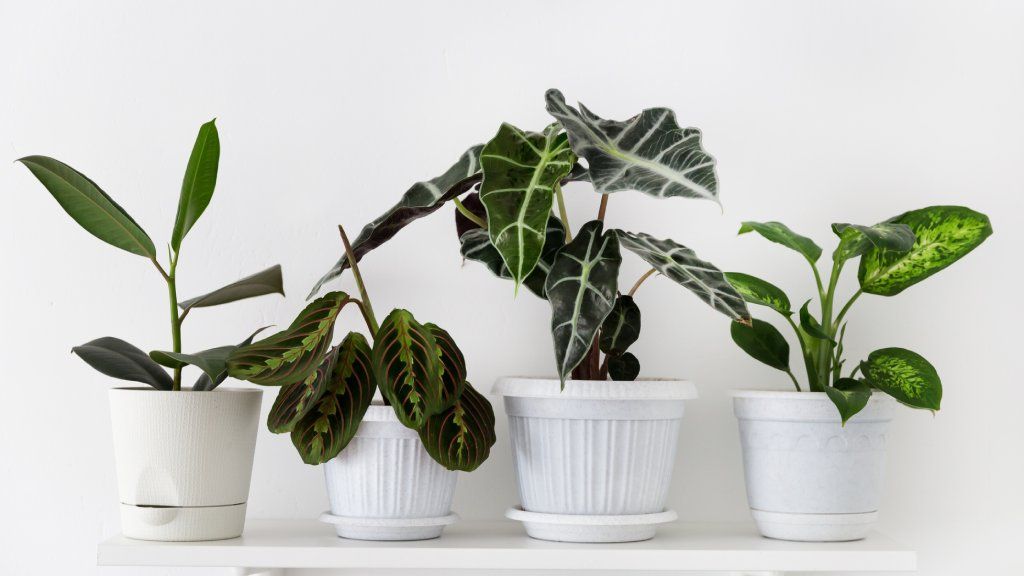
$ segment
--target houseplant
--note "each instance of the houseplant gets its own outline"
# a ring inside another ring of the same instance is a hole
[[[282,386],[266,422],[272,433],[288,432],[303,461],[310,465],[324,464],[331,511],[321,519],[335,525],[339,537],[374,540],[415,540],[439,537],[444,527],[457,518],[450,512],[458,471],[474,471],[488,456],[495,439],[493,410],[487,400],[467,382],[464,356],[449,333],[434,324],[420,324],[407,310],[395,309],[379,324],[354,257],[352,271],[361,297],[353,298],[343,292],[330,292],[307,305],[288,329],[233,351],[227,360],[229,375],[258,384]],[[349,332],[338,346],[329,347],[339,312],[349,303],[359,308],[371,340],[357,332]],[[338,226],[348,255],[353,249],[342,227]],[[371,402],[378,390],[383,401]]]
[[[640,285],[653,274],[661,274],[688,289],[735,322],[750,322],[746,303],[719,270],[676,241],[603,227],[610,193],[632,189],[657,197],[719,199],[714,159],[702,148],[700,130],[679,128],[671,109],[652,108],[625,122],[604,120],[582,106],[578,110],[566,104],[561,92],[550,90],[546,95],[547,108],[556,121],[541,132],[526,132],[505,123],[486,145],[470,147],[455,165],[439,177],[411,188],[396,206],[365,227],[347,254],[321,279],[317,289],[416,219],[432,213],[449,201],[455,204],[462,255],[483,265],[551,303],[557,379],[505,378],[493,390],[505,398],[522,509],[510,510],[509,516],[524,521],[530,535],[544,539],[586,541],[624,541],[651,538],[655,524],[674,519],[674,513],[665,509],[684,401],[697,397],[691,382],[637,379],[640,361],[628,350],[640,333],[640,310],[634,298]],[[569,182],[589,181],[601,196],[597,217],[572,231],[561,188]],[[622,294],[618,278],[623,246],[653,267]]]
[[[739,233],[753,232],[800,253],[813,270],[821,316],[816,318],[805,302],[796,313],[786,293],[765,280],[745,274],[729,273],[727,277],[749,302],[767,307],[781,315],[795,332],[805,367],[807,390],[803,390],[789,366],[790,346],[774,325],[756,318],[750,325],[734,324],[731,329],[734,342],[756,359],[789,375],[796,392],[736,391],[733,406],[740,425],[749,505],[762,535],[791,540],[837,541],[863,538],[876,519],[882,487],[887,423],[891,420],[896,402],[918,409],[938,411],[943,390],[936,369],[919,354],[902,348],[890,347],[876,350],[851,368],[845,365],[843,346],[849,310],[862,294],[892,296],[944,269],[977,247],[993,232],[987,216],[960,206],[933,206],[904,213],[872,226],[838,223],[831,226],[840,241],[833,252],[831,274],[823,280],[816,264],[823,251],[810,239],[777,222],[744,222]],[[858,288],[839,309],[838,282],[845,265],[859,257]]]
[[[199,297],[178,301],[176,273],[183,241],[209,204],[216,184],[220,151],[219,136],[213,120],[201,127],[186,168],[168,251],[167,266],[160,264],[157,251],[149,235],[94,182],[65,163],[43,156],[30,156],[20,159],[73,219],[87,231],[107,243],[150,260],[167,285],[171,322],[171,350],[147,353],[121,339],[106,336],[75,347],[71,350],[96,370],[109,377],[146,384],[149,388],[111,388],[110,401],[123,535],[133,538],[170,541],[222,539],[238,536],[243,530],[262,391],[216,389],[227,377],[223,361],[237,345],[222,346],[194,354],[182,354],[181,326],[192,310],[283,291],[280,266],[275,266]],[[204,370],[191,389],[182,386],[182,369],[192,363]]]

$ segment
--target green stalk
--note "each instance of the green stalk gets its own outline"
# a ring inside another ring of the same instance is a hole
[[[178,255],[175,254],[171,257],[169,270],[165,278],[168,288],[171,321],[172,343],[172,350],[177,353],[181,353],[181,319],[178,313],[178,304],[176,290],[176,268]],[[180,391],[181,387],[181,368],[174,368],[172,391]]]
[[[453,202],[459,212],[464,216],[482,228],[486,230],[488,226],[487,222],[471,211],[462,203],[460,199],[454,197]]]
[[[822,329],[830,338],[835,339],[836,328],[832,318],[835,292],[842,269],[842,262],[834,262],[830,277],[828,289],[821,301],[821,323]],[[822,386],[830,385],[831,365],[832,356],[831,343],[826,340],[817,342],[818,373]]]
[[[337,225],[345,248],[346,256],[361,295],[361,304],[367,321],[374,337],[376,337],[379,327],[366,289],[352,248],[346,233],[341,225]]]
[[[788,374],[792,381],[795,387],[798,392],[802,392],[802,390],[797,380],[791,370],[787,369],[786,372]]]
[[[860,288],[853,295],[850,299],[843,307],[837,316],[836,321],[836,325],[840,324],[852,305],[859,297],[863,292]]]
[[[554,188],[556,196],[559,213],[565,232],[565,242],[568,243],[572,240],[571,228],[569,223],[568,216],[560,183],[556,183]]]

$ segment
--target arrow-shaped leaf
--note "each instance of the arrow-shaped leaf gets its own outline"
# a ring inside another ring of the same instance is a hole
[[[628,295],[621,295],[616,298],[614,307],[602,324],[599,342],[600,350],[605,353],[613,356],[622,355],[639,338],[641,327],[641,313],[633,298]]]
[[[171,246],[175,252],[179,251],[181,242],[208,206],[214,192],[218,171],[220,151],[220,141],[214,119],[201,126],[187,165],[182,185],[175,224],[172,233]]]
[[[119,379],[144,383],[158,390],[172,390],[173,381],[169,374],[143,351],[125,341],[112,337],[102,337],[73,348],[71,351],[96,370],[108,376]]]
[[[428,418],[444,409],[441,378],[443,367],[436,341],[431,331],[416,321],[412,314],[405,310],[396,309],[382,322],[378,331],[373,349],[373,359],[378,385],[385,399],[393,406],[400,421],[409,428],[420,429]]]
[[[442,412],[429,418],[419,432],[424,447],[432,458],[440,464],[450,470],[473,471],[489,456],[490,447],[495,443],[495,418],[491,404],[467,382],[462,393],[453,406]]]
[[[284,296],[283,281],[280,265],[275,265],[265,270],[244,278],[204,295],[180,302],[179,306],[184,311],[194,308],[213,306],[264,295],[277,293]]]

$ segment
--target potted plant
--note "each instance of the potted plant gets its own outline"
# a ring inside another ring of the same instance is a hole
[[[739,233],[755,232],[802,255],[813,271],[821,314],[816,318],[805,301],[796,313],[786,293],[769,282],[747,274],[727,273],[728,279],[750,303],[766,306],[780,314],[795,332],[806,372],[807,390],[802,389],[789,364],[790,346],[774,325],[756,318],[748,325],[733,324],[730,331],[737,345],[756,359],[789,375],[796,392],[744,390],[735,392],[734,409],[739,422],[749,505],[761,534],[773,538],[808,541],[843,541],[863,538],[875,522],[882,489],[887,428],[897,402],[915,408],[939,411],[943,387],[935,368],[919,354],[896,346],[876,350],[854,366],[845,366],[843,345],[849,310],[862,294],[892,296],[944,269],[977,247],[993,232],[987,216],[960,206],[936,206],[910,211],[873,226],[838,223],[831,226],[840,241],[833,252],[831,275],[823,280],[817,266],[822,250],[810,239],[777,222],[744,222]],[[845,265],[859,257],[858,288],[840,308],[837,285]]]
[[[193,354],[182,354],[181,326],[192,310],[283,291],[280,266],[275,266],[201,296],[180,301],[177,295],[176,272],[183,241],[207,207],[215,189],[221,148],[214,120],[201,127],[186,168],[165,268],[149,235],[94,182],[65,163],[43,156],[30,156],[20,159],[72,218],[88,232],[107,243],[150,260],[167,285],[171,322],[171,350],[147,353],[121,339],[106,336],[75,347],[71,350],[96,370],[112,378],[142,383],[149,387],[111,388],[110,403],[123,535],[131,538],[167,541],[213,540],[236,537],[243,531],[262,392],[258,390],[217,388],[226,378],[225,359],[238,344],[218,347]],[[182,387],[182,369],[190,363],[204,370],[191,388]]]
[[[640,310],[634,298],[644,280],[659,273],[683,286],[732,320],[750,323],[746,302],[718,269],[678,242],[603,226],[610,193],[632,189],[657,197],[702,198],[718,202],[718,186],[714,160],[702,147],[700,130],[678,127],[673,111],[663,108],[648,109],[624,123],[601,118],[582,106],[573,109],[556,89],[546,93],[547,109],[556,121],[541,132],[527,132],[505,123],[486,145],[471,147],[445,174],[409,189],[398,205],[364,228],[352,248],[321,280],[318,288],[412,221],[433,212],[450,200],[455,204],[462,256],[476,261],[551,303],[556,378],[501,378],[492,392],[503,396],[509,421],[516,476],[522,507],[510,510],[508,516],[525,522],[527,533],[536,538],[571,541],[634,541],[653,537],[656,524],[675,519],[675,513],[665,508],[685,401],[697,397],[692,382],[639,378],[639,360],[628,350],[640,334]],[[596,218],[573,230],[564,204],[562,187],[569,182],[590,182],[601,198]],[[622,247],[636,254],[653,267],[624,292],[618,283]]]
[[[495,439],[493,410],[487,401],[466,379],[465,358],[452,337],[438,325],[419,323],[408,310],[393,309],[379,325],[355,258],[351,268],[361,297],[355,298],[343,292],[330,292],[308,304],[288,329],[233,351],[227,360],[229,375],[261,385],[282,386],[266,421],[271,433],[288,433],[305,464],[323,464],[331,510],[320,518],[334,525],[340,537],[368,540],[417,540],[440,537],[443,527],[457,520],[451,509],[458,471],[474,471],[488,456]],[[372,342],[358,332],[349,332],[337,346],[330,346],[338,314],[349,303],[359,308]],[[348,255],[353,249],[342,227],[338,226]],[[382,400],[372,400],[379,390]]]

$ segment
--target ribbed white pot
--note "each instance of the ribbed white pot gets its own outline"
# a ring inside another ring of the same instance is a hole
[[[873,394],[866,407],[843,426],[836,408],[823,392],[734,391],[734,409],[739,425],[749,506],[759,530],[765,536],[779,539],[805,541],[844,541],[864,538],[876,521],[883,487],[887,427],[896,406],[895,400],[881,393]]]
[[[147,388],[114,388],[109,394],[123,534],[129,538],[164,541],[196,541],[235,538],[243,532],[261,402],[262,391],[257,389],[234,389],[222,387],[212,391],[159,391]]]
[[[400,423],[391,407],[375,404],[369,407],[354,437],[339,455],[325,464],[325,476],[331,510],[324,520],[335,525],[339,537],[366,540],[419,540],[439,537],[445,525],[452,523],[456,517],[450,511],[458,476],[456,472],[448,470],[433,460],[423,447],[418,433]]]
[[[630,382],[600,381],[567,381],[562,391],[558,379],[502,378],[492,392],[503,397],[509,425],[514,467],[522,509],[526,512],[550,515],[550,521],[560,523],[545,526],[526,524],[528,533],[537,538],[579,541],[621,541],[646,539],[654,536],[654,524],[672,519],[663,515],[670,487],[685,400],[697,398],[693,383],[670,380],[641,380]],[[603,533],[594,532],[588,536],[552,534],[551,527],[564,524],[562,516],[606,517],[594,522],[608,529]],[[650,514],[651,523],[629,533],[613,528],[622,525],[624,516],[633,517]],[[512,511],[509,516],[522,519],[522,514]]]

